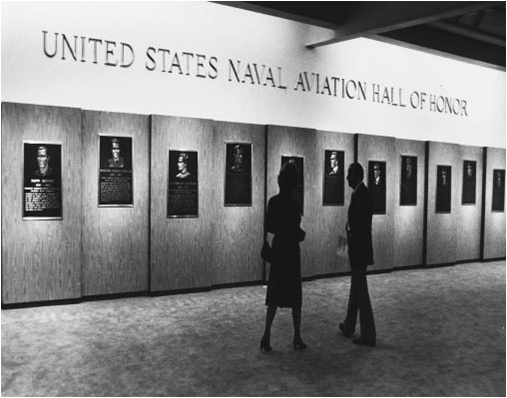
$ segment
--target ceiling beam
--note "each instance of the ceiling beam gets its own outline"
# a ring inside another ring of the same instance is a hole
[[[341,10],[345,7],[339,4],[348,2],[311,2],[285,2],[255,2],[233,1],[212,1],[214,3],[254,12],[280,18],[328,29],[335,29],[344,23],[345,17]],[[335,4],[333,13],[326,12],[331,3]],[[323,6],[319,8],[319,3],[328,4],[328,6]]]
[[[498,46],[506,47],[506,42],[505,38],[497,37],[497,36],[461,25],[444,21],[437,21],[426,24],[431,27],[454,33],[463,36]]]
[[[414,1],[410,2],[354,2],[348,6],[347,21],[342,26],[335,29],[333,39],[325,38],[321,40],[307,45],[308,48],[315,48],[369,35],[373,35],[406,28],[417,25],[425,24],[443,19],[451,18],[463,14],[487,9],[504,4],[504,2],[458,1],[446,1],[430,2]]]
[[[369,38],[377,39],[406,47],[413,48],[435,54],[435,52],[451,54],[463,59],[476,60],[486,64],[495,65],[505,69],[506,63],[506,48],[486,43],[454,33],[433,28],[427,25],[419,25],[385,33],[381,35],[376,35],[366,36]]]

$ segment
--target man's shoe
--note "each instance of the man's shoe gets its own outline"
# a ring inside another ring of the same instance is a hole
[[[339,326],[339,328],[344,336],[347,337],[351,337],[352,333],[349,333],[346,329],[344,323],[340,323]]]
[[[360,338],[355,338],[357,339],[353,339],[352,342],[357,345],[365,346],[370,347],[375,347],[376,344],[375,341],[371,341]]]

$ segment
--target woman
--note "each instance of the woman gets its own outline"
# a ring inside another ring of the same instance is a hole
[[[294,163],[289,162],[283,165],[278,178],[280,193],[269,199],[266,221],[267,232],[274,235],[272,243],[272,258],[266,300],[267,310],[265,331],[260,344],[260,350],[271,351],[270,340],[271,327],[278,307],[291,308],[294,327],[294,338],[293,343],[294,349],[303,349],[307,346],[302,340],[300,331],[302,300],[302,295],[299,242],[303,241],[306,233],[300,228],[301,218],[301,209],[299,203],[291,196],[297,185],[298,169]]]

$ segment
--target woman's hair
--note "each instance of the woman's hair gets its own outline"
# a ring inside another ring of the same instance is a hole
[[[292,192],[296,188],[298,179],[298,169],[295,163],[290,161],[283,165],[278,176],[278,184],[281,191],[286,192]]]

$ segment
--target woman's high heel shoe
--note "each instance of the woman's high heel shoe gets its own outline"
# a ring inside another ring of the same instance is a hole
[[[273,349],[272,348],[270,345],[269,340],[266,339],[262,339],[260,343],[260,350],[263,351],[269,352]]]
[[[307,348],[307,345],[301,340],[303,339],[294,339],[293,344],[295,350],[302,350]]]

